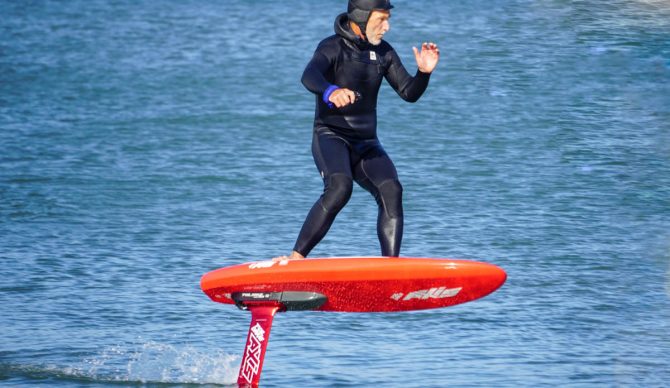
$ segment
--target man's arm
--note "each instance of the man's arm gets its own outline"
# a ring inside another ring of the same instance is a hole
[[[328,58],[321,52],[317,49],[312,58],[304,70],[301,81],[308,90],[318,95],[322,95],[328,88],[332,86],[326,79],[324,75],[328,70],[331,64]]]
[[[386,75],[386,79],[394,89],[405,101],[412,102],[416,102],[427,88],[430,76],[436,65],[439,59],[439,51],[436,45],[432,43],[428,44],[424,43],[420,51],[415,48],[413,48],[418,68],[417,72],[414,77],[409,74],[395,51],[391,51],[392,59],[391,64]]]
[[[346,106],[355,102],[355,93],[351,90],[330,84],[326,79],[324,75],[331,66],[331,62],[328,57],[317,49],[312,59],[308,64],[305,69],[301,80],[304,86],[310,91],[320,96],[324,102],[332,107],[340,108]]]

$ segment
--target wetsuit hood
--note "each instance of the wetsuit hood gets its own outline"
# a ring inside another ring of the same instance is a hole
[[[334,29],[336,34],[355,44],[357,46],[362,49],[369,47],[370,43],[366,40],[363,39],[354,33],[350,25],[350,20],[346,12],[337,16],[334,25]]]

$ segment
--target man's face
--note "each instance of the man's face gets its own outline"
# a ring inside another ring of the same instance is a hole
[[[390,11],[375,11],[377,10],[371,12],[367,25],[365,33],[370,44],[375,45],[375,46],[380,44],[382,40],[383,35],[390,30]]]

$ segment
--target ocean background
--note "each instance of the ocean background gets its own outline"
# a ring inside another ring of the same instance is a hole
[[[227,386],[235,383],[250,316],[232,306],[213,303],[199,290],[200,275],[217,268],[289,253],[307,212],[323,188],[310,151],[314,99],[299,79],[318,42],[331,34],[334,18],[347,7],[345,0],[107,1],[0,1],[0,387]],[[462,258],[490,262],[507,270],[508,282],[485,299],[445,309],[391,314],[285,313],[276,317],[261,382],[263,387],[663,387],[670,379],[670,1],[477,0],[473,1],[397,0],[387,37],[412,73],[416,69],[411,48],[429,40],[439,44],[442,55],[427,92],[417,104],[407,104],[384,82],[378,107],[380,139],[396,164],[404,187],[405,227],[402,256]],[[360,187],[312,256],[378,255],[375,201]]]

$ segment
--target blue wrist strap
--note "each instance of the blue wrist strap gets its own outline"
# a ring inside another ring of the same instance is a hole
[[[330,100],[329,99],[330,95],[336,90],[340,87],[336,85],[331,85],[324,91],[322,99],[331,109],[335,105],[328,101]]]

